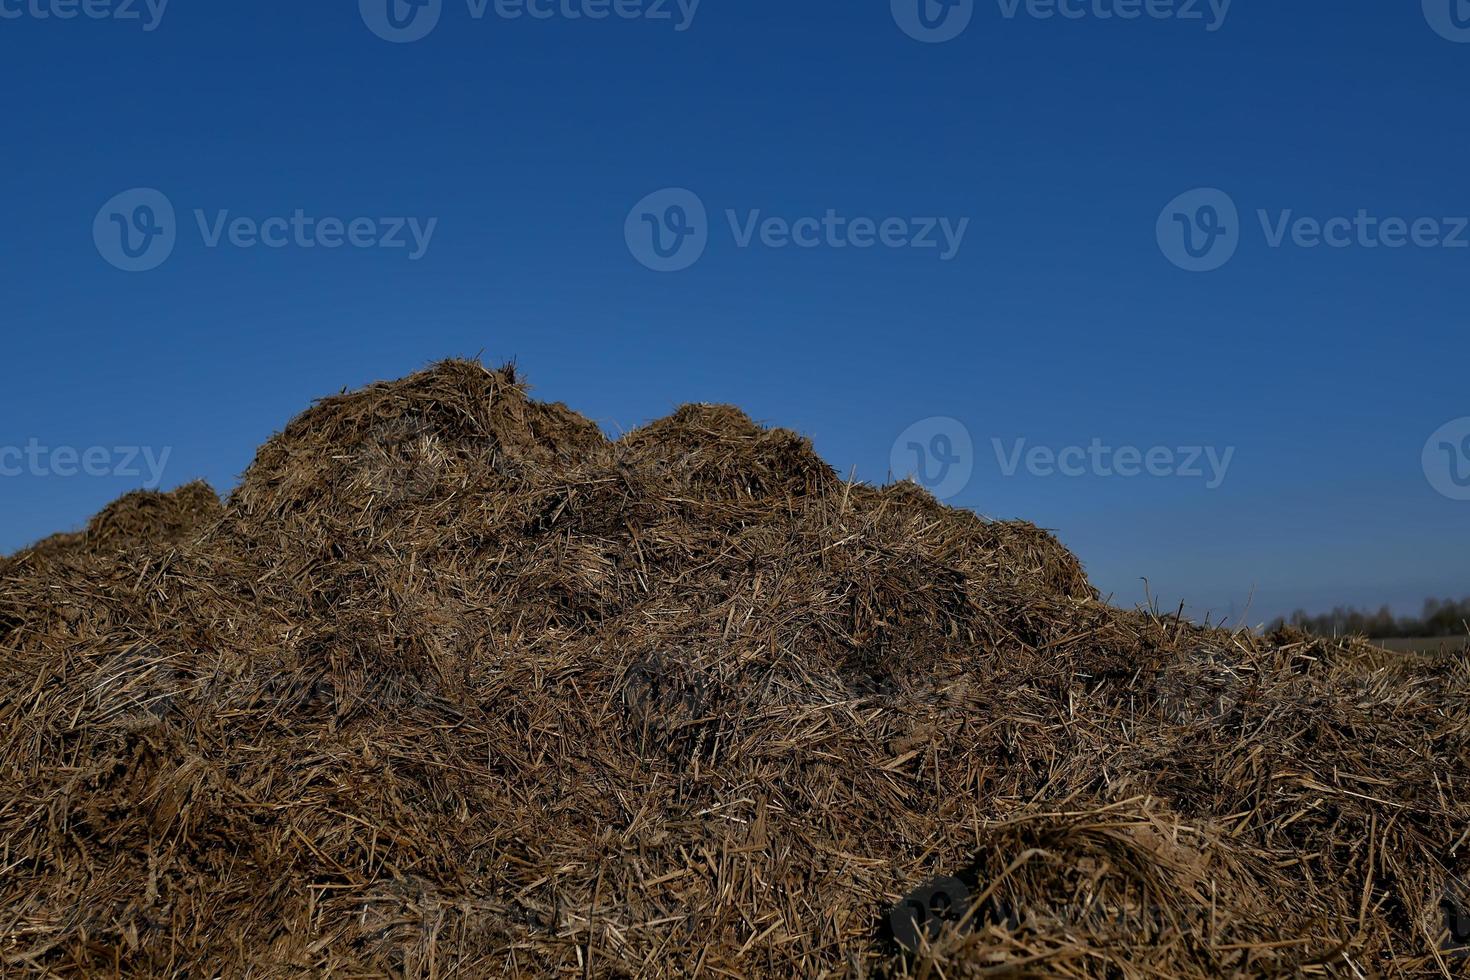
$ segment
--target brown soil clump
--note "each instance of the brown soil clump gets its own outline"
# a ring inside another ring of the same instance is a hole
[[[205,487],[123,498],[81,534],[43,544],[0,563],[0,973],[57,976],[993,976],[1450,975],[1464,959],[1445,937],[1446,918],[1465,917],[1470,661],[1453,657],[1389,661],[1355,644],[1217,630],[1102,604],[1076,559],[1042,530],[943,507],[912,484],[878,488],[844,482],[798,434],[759,427],[733,407],[691,406],[613,442],[571,409],[532,401],[514,373],[460,361],[321,401],[266,444],[224,506]]]

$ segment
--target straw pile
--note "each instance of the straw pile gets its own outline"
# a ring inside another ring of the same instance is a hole
[[[1466,866],[1470,666],[1463,657],[1392,661],[1354,644],[1199,628],[1174,616],[1115,610],[1098,599],[1075,558],[1038,528],[945,508],[910,483],[878,488],[843,482],[797,434],[760,428],[734,408],[694,405],[613,442],[568,408],[531,401],[513,371],[453,360],[406,379],[323,400],[267,443],[224,506],[203,486],[123,498],[81,534],[51,540],[0,565],[0,973],[60,976],[991,976],[1452,975],[1464,959],[1445,930]]]

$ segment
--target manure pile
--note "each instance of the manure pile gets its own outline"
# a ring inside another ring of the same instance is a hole
[[[567,407],[532,401],[513,371],[453,360],[405,379],[322,400],[264,446],[226,503],[202,485],[125,497],[80,531],[0,561],[0,975],[175,977],[550,977],[1087,976],[1132,977],[1455,975],[1467,962],[1445,924],[1470,921],[1458,900],[1470,868],[1469,670],[1463,656],[1395,661],[1356,644],[1200,628],[1171,615],[1114,609],[1098,598],[1077,560],[1041,529],[945,508],[911,483],[878,488],[845,482],[795,433],[758,427],[735,408],[693,405],[614,441]]]

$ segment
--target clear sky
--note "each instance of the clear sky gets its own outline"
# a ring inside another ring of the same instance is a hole
[[[1470,246],[1470,3],[1465,0],[1063,0],[922,0],[445,0],[417,10],[404,1],[0,0],[0,315],[7,357],[0,402],[0,551],[79,524],[116,495],[158,479],[165,488],[200,476],[228,491],[261,443],[315,397],[408,372],[449,354],[517,360],[537,391],[620,430],[694,400],[736,402],[758,419],[803,431],[838,469],[872,481],[914,467],[955,504],[1054,528],[1117,602],[1141,602],[1145,576],[1162,603],[1266,618],[1294,607],[1390,601],[1411,612],[1425,595],[1470,593],[1470,427],[1466,375]]]

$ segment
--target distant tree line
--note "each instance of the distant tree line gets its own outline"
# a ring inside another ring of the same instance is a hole
[[[1425,601],[1422,613],[1417,617],[1395,617],[1387,604],[1374,613],[1350,607],[1337,607],[1329,613],[1313,616],[1297,609],[1289,618],[1278,619],[1273,626],[1290,625],[1320,636],[1363,635],[1372,639],[1435,637],[1461,637],[1470,634],[1470,596],[1457,602],[1451,599],[1430,599]]]

